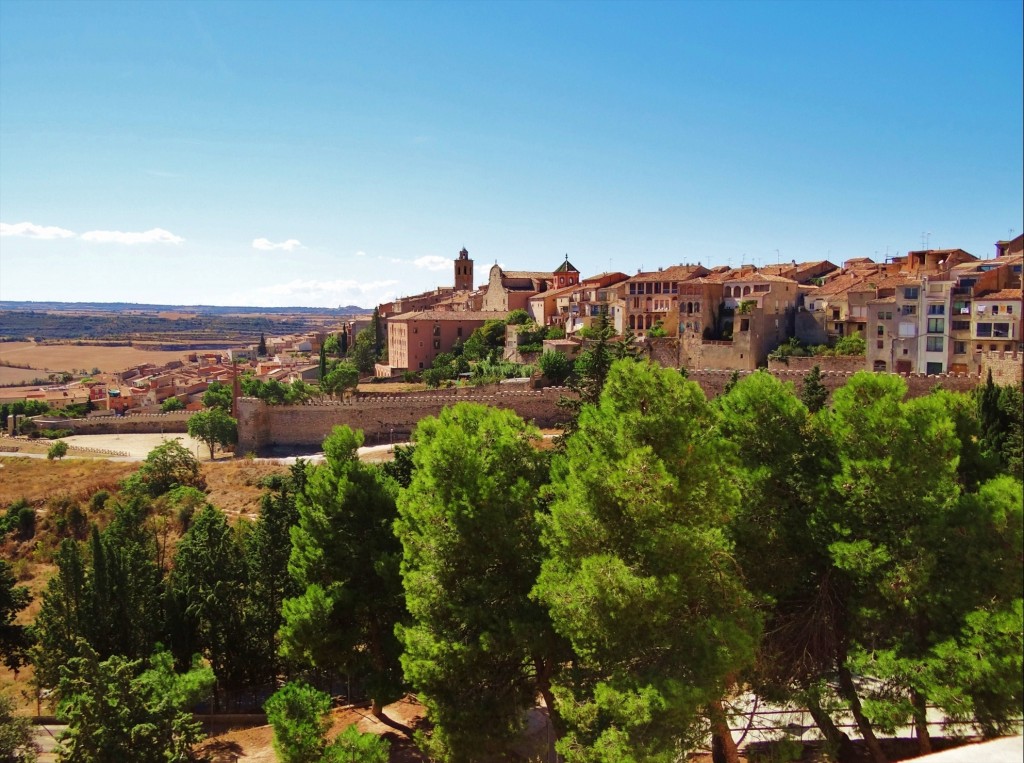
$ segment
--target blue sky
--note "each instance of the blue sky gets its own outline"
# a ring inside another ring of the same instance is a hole
[[[1022,4],[1018,2],[751,2],[567,3],[117,2],[0,0],[0,299],[239,305],[364,306],[452,282],[451,259],[466,245],[481,283],[494,261],[510,269],[551,270],[566,256],[586,275],[612,269],[629,273],[682,262],[721,264],[886,256],[929,246],[961,248],[991,258],[995,241],[1024,230]]]

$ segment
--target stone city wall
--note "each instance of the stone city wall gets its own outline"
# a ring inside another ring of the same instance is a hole
[[[1020,384],[1024,375],[1024,356],[1015,352],[985,352],[980,355],[980,375],[983,380],[987,378],[988,371],[991,369],[994,383],[1000,385]]]
[[[463,387],[398,395],[368,395],[342,402],[322,402],[288,406],[270,406],[256,399],[246,398],[238,400],[239,422],[239,442],[235,453],[261,452],[292,447],[317,449],[335,425],[346,425],[363,431],[367,445],[406,441],[420,419],[437,414],[446,406],[463,401],[475,402],[509,409],[540,427],[555,427],[566,421],[566,411],[556,405],[559,399],[571,393],[564,387],[551,387],[535,390],[509,390],[495,385],[484,388]],[[977,375],[953,374],[932,376],[905,374],[909,397],[921,396],[938,387],[955,391],[967,391],[977,386],[983,378]],[[698,383],[710,399],[722,393],[733,372],[729,370],[692,370],[687,377]],[[844,385],[854,373],[847,371],[825,371],[820,380],[830,392]],[[780,380],[793,383],[798,395],[808,371],[784,369],[772,373]],[[751,371],[738,371],[741,378]]]
[[[420,419],[437,414],[446,406],[464,401],[473,402],[514,410],[518,415],[540,427],[558,426],[566,421],[566,412],[557,406],[558,400],[569,392],[563,387],[551,387],[538,390],[521,389],[507,390],[497,385],[484,388],[458,388],[400,395],[370,395],[339,402],[319,402],[300,405],[271,406],[250,397],[238,400],[239,440],[236,453],[258,452],[291,446],[317,448],[336,425],[346,425],[363,431],[367,445],[406,441]]]
[[[127,415],[123,416],[107,416],[67,419],[43,416],[32,418],[38,428],[53,429],[71,429],[75,435],[109,434],[172,433],[187,433],[187,421],[196,412],[192,411],[177,411],[168,413]]]
[[[773,372],[796,371],[810,371],[814,366],[818,366],[821,372],[855,372],[868,369],[865,355],[853,355],[851,356],[791,356],[784,360],[768,359],[768,369]]]
[[[940,387],[951,391],[964,392],[972,390],[985,380],[982,376],[971,374],[945,374],[928,376],[924,374],[901,374],[908,387],[908,397],[921,397]],[[729,370],[697,370],[688,372],[688,377],[700,385],[708,397],[712,398],[722,393],[733,372]],[[820,381],[831,393],[845,385],[855,372],[843,371],[822,371]],[[809,372],[802,370],[776,370],[769,373],[784,382],[792,382],[798,395],[802,391],[804,380]],[[742,378],[754,372],[738,371],[739,377]]]

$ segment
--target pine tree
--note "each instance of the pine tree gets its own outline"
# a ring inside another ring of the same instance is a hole
[[[828,396],[828,391],[821,381],[821,373],[819,365],[815,365],[807,375],[800,396],[802,401],[810,413],[815,413],[823,408]]]

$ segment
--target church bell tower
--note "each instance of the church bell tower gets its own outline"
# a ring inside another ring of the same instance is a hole
[[[473,291],[473,260],[469,258],[468,250],[464,247],[459,253],[458,258],[454,260],[455,270],[455,278],[454,285],[455,291]]]

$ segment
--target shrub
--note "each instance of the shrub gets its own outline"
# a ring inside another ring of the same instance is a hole
[[[543,353],[539,360],[539,366],[544,376],[554,384],[562,384],[572,371],[573,367],[572,361],[562,353],[549,351]]]
[[[58,440],[51,445],[48,450],[47,455],[47,460],[61,459],[67,454],[69,447],[66,442]]]

